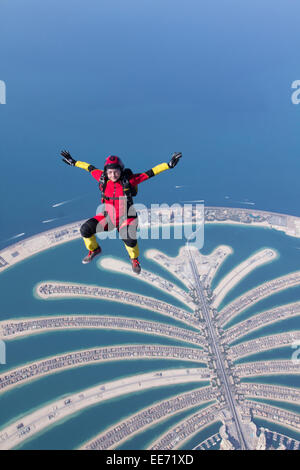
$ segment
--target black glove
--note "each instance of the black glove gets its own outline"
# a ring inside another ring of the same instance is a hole
[[[169,168],[174,168],[177,164],[179,160],[182,156],[182,153],[181,152],[177,152],[173,154],[171,159],[169,163],[168,164]]]
[[[75,166],[76,162],[77,161],[73,159],[68,151],[65,150],[61,152],[61,156],[63,156],[63,157],[62,161],[71,166]]]

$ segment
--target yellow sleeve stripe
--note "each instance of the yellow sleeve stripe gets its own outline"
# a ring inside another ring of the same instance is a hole
[[[157,175],[162,172],[169,169],[169,167],[167,163],[162,163],[152,168],[152,170],[155,176],[156,175]]]
[[[77,161],[75,165],[75,166],[85,170],[88,171],[89,171],[88,169],[90,165],[90,164],[85,162]]]

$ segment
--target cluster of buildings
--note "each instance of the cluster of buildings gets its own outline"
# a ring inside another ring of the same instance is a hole
[[[263,397],[269,399],[291,402],[299,403],[300,399],[300,389],[285,387],[274,385],[255,383],[249,383],[245,382],[239,384],[238,389],[239,392],[246,396],[257,397]]]
[[[235,365],[235,371],[239,377],[243,377],[264,375],[277,374],[299,374],[300,370],[300,363],[293,362],[292,360],[272,360],[268,361],[260,361],[244,363]]]
[[[182,205],[178,203],[176,203],[169,205],[165,203],[159,204],[152,204],[150,208],[142,208],[141,210],[137,210],[140,222],[140,225],[145,226],[151,225],[154,226],[160,224],[162,224],[191,223],[189,222],[204,220],[204,201],[199,201],[196,203],[186,203]]]
[[[280,290],[295,286],[300,284],[300,272],[295,272],[279,278],[273,280],[265,283],[255,288],[238,298],[220,311],[219,316],[219,324],[222,326],[229,322],[231,319],[243,310],[251,306],[251,304],[255,303],[264,298]]]
[[[264,418],[274,422],[274,419],[277,423],[281,423],[286,426],[296,428],[299,432],[300,428],[300,415],[289,411],[282,408],[278,408],[270,405],[266,403],[245,400],[242,406],[247,408],[251,410],[251,413],[255,416],[259,418]]]
[[[0,251],[0,269],[1,271],[29,257],[42,251],[66,242],[80,237],[80,227],[83,221],[79,221],[64,226],[47,231],[41,233],[17,242]]]
[[[174,448],[179,441],[182,443],[197,431],[206,426],[215,422],[219,420],[217,416],[220,409],[220,404],[214,404],[207,407],[194,414],[190,417],[165,434],[159,441],[155,442],[152,446],[150,450],[170,450]]]
[[[229,221],[238,222],[246,224],[267,222],[269,217],[272,213],[257,211],[253,209],[236,208],[222,207],[205,207],[205,221],[212,222],[216,221],[221,222]]]
[[[48,331],[46,330],[73,328],[100,328],[127,329],[166,336],[203,346],[205,345],[203,337],[198,333],[191,330],[178,327],[164,323],[160,323],[143,320],[118,317],[84,316],[67,317],[63,317],[48,318],[9,322],[0,325],[1,338],[10,337],[23,334],[22,333],[39,330]]]
[[[219,432],[217,432],[206,439],[196,446],[193,450],[208,450],[221,443],[222,438]]]
[[[265,350],[278,348],[290,345],[296,341],[300,339],[300,331],[291,332],[283,333],[277,335],[265,336],[249,341],[241,343],[231,347],[228,351],[228,355],[231,360],[236,360],[242,357],[257,353]]]
[[[300,450],[300,442],[295,439],[291,438],[279,433],[270,430],[266,428],[261,427],[260,430],[259,441],[264,444],[260,447],[257,446],[257,450]],[[194,450],[209,450],[213,448],[223,448],[219,445],[225,440],[222,441],[222,435],[218,432],[199,444]]]
[[[122,346],[102,348],[71,353],[66,355],[60,356],[42,361],[5,373],[0,376],[0,390],[37,376],[43,375],[59,369],[66,368],[91,362],[95,362],[107,360],[114,360],[148,358],[166,358],[199,362],[206,362],[207,358],[207,353],[199,349],[186,348],[181,347],[150,345],[136,345],[132,346]]]
[[[95,297],[101,299],[113,300],[117,302],[132,304],[172,316],[176,319],[182,320],[199,327],[198,319],[192,315],[190,315],[184,310],[165,302],[156,299],[125,291],[114,289],[98,287],[92,287],[81,285],[74,285],[57,283],[53,284],[47,283],[43,283],[37,287],[37,293],[40,297],[45,298],[59,296],[64,296]]]
[[[277,449],[296,450],[300,450],[300,442],[295,439],[286,436],[280,433],[275,432],[270,430],[266,428],[261,428],[261,431],[264,433],[266,441],[266,448],[271,450]]]
[[[253,224],[265,226],[283,231],[288,235],[296,237],[300,237],[300,221],[299,217],[265,211],[253,209],[221,207],[205,207],[205,221],[210,222],[225,222],[230,223],[231,221],[246,224]]]
[[[223,338],[224,343],[228,344],[234,341],[238,338],[250,332],[263,327],[271,323],[288,318],[294,315],[300,315],[300,301],[295,303],[273,308],[264,312],[255,315],[225,330]]]
[[[215,394],[211,387],[205,387],[202,389],[198,390],[181,395],[175,398],[172,398],[156,405],[154,405],[133,416],[127,420],[99,436],[86,446],[86,449],[99,450],[103,450],[108,449],[118,443],[123,439],[135,433],[142,428],[165,417],[173,414],[190,407],[198,405],[203,402],[213,400]]]

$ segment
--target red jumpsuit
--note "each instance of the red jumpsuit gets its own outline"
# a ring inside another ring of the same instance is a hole
[[[117,228],[128,252],[131,259],[137,258],[139,253],[138,245],[136,239],[136,231],[138,223],[137,215],[132,202],[132,198],[126,196],[121,179],[116,182],[108,180],[105,187],[104,194],[104,210],[84,223],[81,228],[81,235],[83,236],[87,249],[91,251],[97,249],[98,245],[95,235],[96,232],[113,230]],[[162,163],[145,172],[131,175],[128,179],[130,185],[134,187],[165,170],[169,169],[168,163]],[[77,161],[75,166],[89,171],[94,178],[99,182],[103,171],[96,168],[88,163]]]

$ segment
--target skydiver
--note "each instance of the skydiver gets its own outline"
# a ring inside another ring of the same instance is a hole
[[[103,205],[103,211],[88,220],[81,226],[80,231],[89,254],[83,258],[82,263],[86,264],[92,261],[92,259],[101,253],[101,248],[96,240],[95,233],[117,229],[124,243],[132,263],[132,270],[138,275],[141,271],[141,267],[138,259],[139,253],[139,249],[136,237],[136,232],[138,224],[138,217],[133,204],[133,198],[137,192],[137,185],[164,171],[175,167],[182,156],[182,153],[174,153],[168,163],[162,163],[143,173],[139,173],[133,174],[130,169],[126,169],[122,161],[119,157],[111,155],[106,158],[103,170],[98,169],[91,164],[73,159],[71,155],[68,151],[64,150],[61,153],[63,163],[86,170],[99,182],[99,188],[101,192],[101,201]]]

